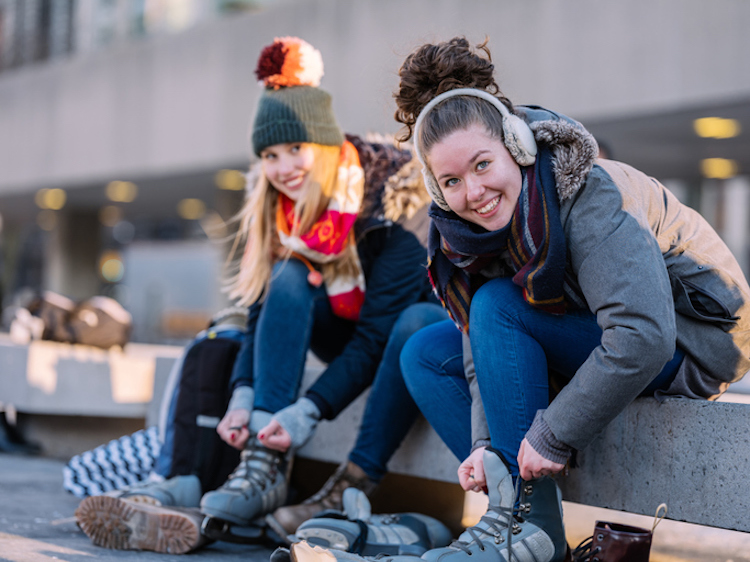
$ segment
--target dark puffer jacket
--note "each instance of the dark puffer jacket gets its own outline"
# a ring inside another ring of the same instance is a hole
[[[354,227],[358,252],[366,282],[365,299],[352,336],[341,353],[330,363],[306,394],[320,410],[323,419],[332,419],[372,383],[390,333],[401,312],[414,303],[434,299],[426,274],[427,194],[422,181],[420,168],[408,150],[399,149],[387,142],[369,142],[355,136],[346,137],[357,148],[365,176],[365,192],[362,207]],[[250,385],[250,372],[246,369],[235,368],[231,382],[231,388]],[[238,357],[238,364],[242,363],[242,357]]]

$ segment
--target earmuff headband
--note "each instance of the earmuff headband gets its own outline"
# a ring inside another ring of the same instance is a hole
[[[420,146],[420,130],[425,117],[433,108],[447,98],[464,95],[480,98],[490,103],[501,113],[503,120],[504,143],[514,159],[520,166],[526,166],[534,163],[537,150],[536,143],[532,131],[522,119],[510,113],[507,107],[494,96],[483,90],[472,88],[459,88],[444,92],[431,100],[421,111],[417,118],[414,128],[414,146],[417,157],[423,167],[423,173],[426,185],[434,201],[445,210],[450,210],[432,173],[428,168]]]

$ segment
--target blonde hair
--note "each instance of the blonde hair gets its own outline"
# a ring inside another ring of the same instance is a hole
[[[288,260],[293,253],[281,245],[276,226],[276,217],[278,202],[278,192],[270,183],[261,169],[245,203],[235,219],[240,223],[229,257],[230,261],[244,241],[245,247],[236,272],[228,281],[226,292],[240,306],[250,305],[264,298],[271,281],[273,265],[278,260]],[[311,144],[314,157],[308,185],[295,204],[295,226],[290,235],[297,236],[308,232],[328,205],[338,178],[338,170],[341,147]],[[340,257],[332,262],[320,265],[324,280],[328,281],[340,275],[354,275],[359,269],[356,242],[352,231],[346,248]]]

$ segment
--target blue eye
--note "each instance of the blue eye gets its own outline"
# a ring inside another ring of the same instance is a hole
[[[458,182],[459,180],[456,178],[450,178],[444,182],[444,187],[450,187],[455,186]]]
[[[486,168],[489,164],[489,161],[487,160],[483,160],[477,164],[477,168],[481,170]]]

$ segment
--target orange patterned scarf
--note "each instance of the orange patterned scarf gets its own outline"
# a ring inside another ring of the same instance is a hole
[[[334,314],[349,320],[357,321],[364,298],[365,280],[357,255],[353,227],[362,202],[364,190],[364,174],[356,148],[346,140],[342,146],[337,175],[328,206],[310,229],[301,235],[293,235],[296,226],[293,201],[280,193],[277,207],[276,222],[280,243],[296,257],[306,263],[311,270],[311,274],[308,278],[312,284],[319,285],[323,278],[311,264],[329,264],[340,258],[348,251],[352,251],[355,258],[357,273],[350,276],[340,275],[326,283],[326,289]]]

